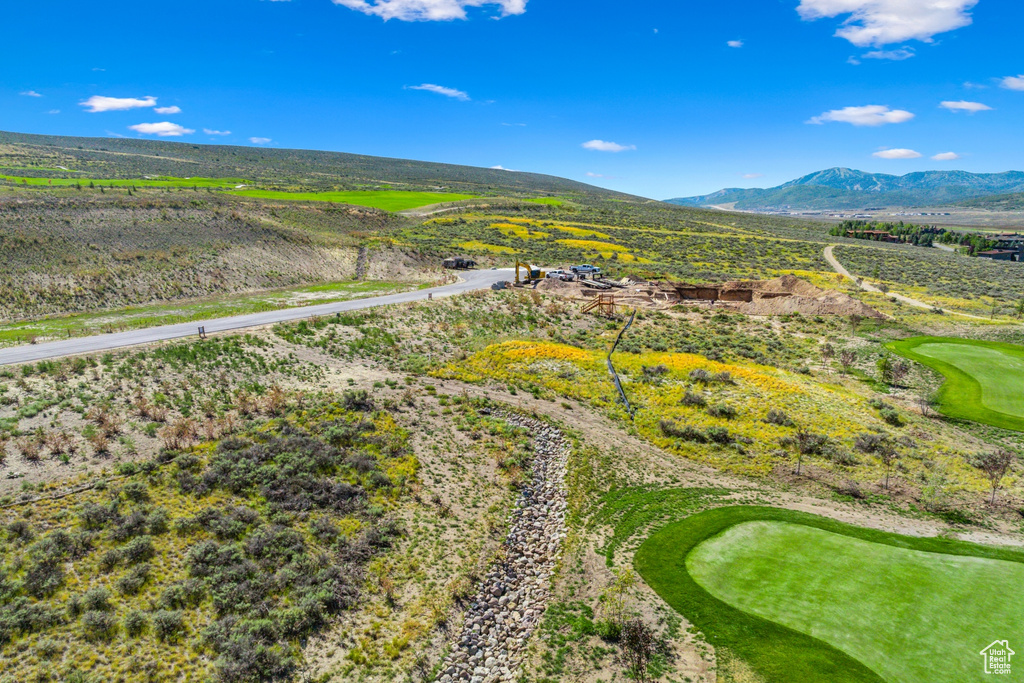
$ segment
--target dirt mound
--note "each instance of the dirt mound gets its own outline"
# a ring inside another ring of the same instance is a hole
[[[843,316],[858,315],[865,318],[884,318],[881,313],[861,302],[843,293],[818,290],[818,296],[807,296],[798,294],[765,298],[755,298],[753,301],[736,305],[736,310],[746,314],[763,316],[799,313],[803,315],[838,315]]]

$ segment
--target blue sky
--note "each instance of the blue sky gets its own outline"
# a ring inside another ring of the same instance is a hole
[[[724,187],[770,186],[833,165],[895,174],[937,168],[989,172],[1024,168],[1024,54],[1018,46],[1024,6],[1019,0],[736,0],[630,3],[608,0],[179,0],[173,3],[37,1],[7,4],[0,32],[6,56],[0,71],[0,129],[36,133],[95,136],[118,135],[188,142],[321,149],[542,172],[656,198],[701,194]]]

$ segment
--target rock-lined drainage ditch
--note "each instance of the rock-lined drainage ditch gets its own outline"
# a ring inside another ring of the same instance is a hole
[[[441,683],[491,683],[516,680],[531,636],[542,618],[550,596],[550,581],[560,554],[565,533],[566,492],[564,483],[569,445],[561,431],[534,419],[511,413],[495,411],[495,415],[512,425],[528,429],[533,436],[535,455],[532,465],[533,479],[522,490],[510,520],[509,529],[501,556],[481,582],[471,600],[461,632],[453,642],[437,679]]]

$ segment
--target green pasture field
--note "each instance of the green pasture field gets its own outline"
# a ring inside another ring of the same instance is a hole
[[[430,285],[405,282],[375,281],[340,281],[259,293],[228,296],[166,304],[128,307],[116,310],[56,317],[33,321],[0,324],[0,347],[17,345],[50,339],[58,339],[189,322],[197,322],[223,317],[248,314],[299,306],[305,303],[312,305],[389,294]]]
[[[185,178],[163,177],[144,179],[105,179],[83,178],[47,178],[0,175],[0,180],[15,185],[42,187],[72,187],[80,185],[87,188],[91,183],[98,187],[105,187],[184,188],[196,187],[226,189],[233,188],[248,182],[242,179],[226,178],[207,178],[199,177]]]
[[[451,202],[474,198],[474,195],[390,190],[376,191],[318,192],[291,192],[253,189],[232,191],[227,194],[245,197],[274,200],[297,201],[315,201],[358,205],[395,212],[445,202]]]
[[[734,506],[701,513],[657,531],[639,548],[635,558],[636,569],[656,592],[705,634],[727,668],[731,658],[739,658],[767,683],[867,682],[910,683],[962,683],[986,680],[979,652],[991,642],[1024,632],[1024,615],[1013,599],[1024,587],[1024,553],[1013,549],[982,546],[944,538],[917,538],[857,527],[801,512],[764,507]]]
[[[889,343],[888,348],[898,354],[927,366],[941,373],[946,379],[939,392],[940,411],[950,417],[974,421],[1010,430],[1024,431],[1024,354],[1024,347],[1006,343],[942,337],[916,337]]]

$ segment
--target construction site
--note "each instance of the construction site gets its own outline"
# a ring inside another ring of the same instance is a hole
[[[720,284],[695,284],[665,281],[644,281],[627,278],[620,280],[599,279],[567,281],[555,278],[536,279],[528,285],[546,293],[578,301],[584,313],[594,311],[608,315],[613,314],[618,307],[654,309],[668,309],[678,305],[692,305],[723,309],[756,316],[780,315],[798,313],[805,315],[858,315],[865,318],[880,318],[885,317],[874,309],[842,292],[822,289],[792,275],[788,275],[772,280],[748,281],[733,281]]]

